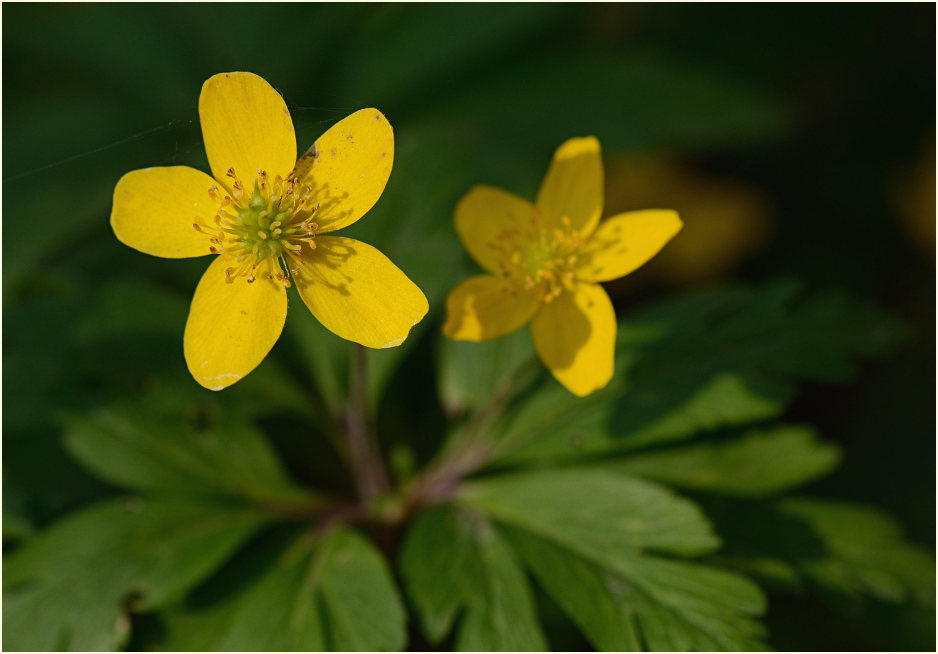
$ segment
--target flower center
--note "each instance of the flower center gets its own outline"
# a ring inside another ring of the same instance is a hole
[[[572,228],[568,216],[563,216],[560,226],[546,225],[535,214],[527,225],[506,229],[499,233],[497,242],[489,246],[500,253],[499,266],[503,276],[507,279],[513,281],[522,289],[533,292],[539,302],[550,303],[560,296],[564,289],[572,290],[577,257],[576,252],[583,245],[584,241],[577,230]]]
[[[231,196],[214,184],[208,191],[210,197],[217,202],[221,196],[219,212],[214,216],[213,225],[197,216],[193,225],[196,230],[208,236],[210,241],[209,252],[230,258],[233,265],[225,270],[226,282],[231,283],[243,276],[249,284],[259,277],[274,279],[289,287],[288,273],[298,274],[298,265],[303,265],[302,255],[304,242],[311,250],[316,248],[315,235],[320,227],[312,219],[320,205],[311,205],[312,190],[310,186],[300,187],[298,181],[292,175],[285,181],[278,175],[271,184],[265,171],[258,169],[254,179],[252,192],[248,193],[233,168],[227,170],[227,176],[233,180]]]

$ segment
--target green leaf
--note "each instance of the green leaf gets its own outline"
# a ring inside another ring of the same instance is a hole
[[[509,540],[544,588],[598,648],[614,650],[644,649],[755,649],[763,629],[753,618],[764,610],[763,596],[751,582],[734,574],[688,562],[666,560],[649,554],[654,551],[688,555],[710,552],[719,544],[706,519],[694,504],[653,483],[636,479],[610,469],[594,468],[546,470],[495,477],[470,484],[458,499],[493,517],[504,528]]]
[[[461,609],[462,616],[456,639],[456,648],[463,651],[539,651],[547,648],[535,615],[530,589],[516,557],[499,532],[480,514],[451,506],[441,506],[429,510],[419,517],[409,529],[401,550],[400,567],[406,589],[420,619],[424,634],[431,643],[438,644],[447,636]]]
[[[303,536],[271,565],[245,584],[227,592],[220,600],[202,607],[184,607],[167,614],[168,645],[176,649],[240,651],[394,651],[404,648],[406,638],[404,608],[383,557],[365,538],[348,529],[337,529],[320,538]]]
[[[607,651],[661,650],[732,651],[762,649],[763,627],[753,619],[765,610],[765,602],[757,587],[744,578],[724,571],[687,562],[669,561],[638,555],[623,557],[614,565],[606,567],[550,540],[521,529],[508,528],[508,533],[512,543],[542,586],[582,630],[596,648]]]
[[[112,410],[100,410],[87,416],[76,416],[68,420],[65,436],[66,447],[86,468],[107,481],[128,488],[175,495],[228,495],[246,498],[257,502],[280,501],[299,501],[309,497],[308,493],[289,480],[282,466],[264,436],[249,424],[232,423],[204,430],[197,430],[179,422],[169,422],[139,408],[126,407]]]
[[[893,518],[873,508],[853,503],[810,499],[791,499],[780,502],[779,507],[782,513],[804,521],[823,540],[828,556],[803,558],[798,564],[814,582],[832,590],[842,592],[848,595],[868,594],[885,601],[902,601],[910,598],[934,607],[935,597],[935,561],[931,554],[905,540],[900,526]]]
[[[691,502],[654,483],[630,477],[617,471],[585,468],[535,471],[495,477],[469,484],[460,495],[460,500],[487,513],[504,523],[517,526],[552,539],[572,549],[608,562],[642,549],[691,555],[712,551],[720,544],[700,510]]]
[[[769,430],[750,432],[739,438],[727,441],[704,443],[634,455],[622,460],[610,463],[616,470],[685,488],[735,496],[754,497],[769,495],[801,485],[826,475],[840,462],[840,451],[837,446],[820,441],[812,429],[804,427],[780,426]]]
[[[440,399],[448,415],[455,417],[480,407],[524,364],[536,356],[529,329],[519,329],[513,333],[494,340],[478,343],[441,339],[438,359],[438,374]]]
[[[720,558],[735,567],[786,587],[813,585],[835,600],[857,600],[867,595],[889,603],[910,600],[934,607],[935,587],[935,564],[933,554],[907,541],[898,523],[888,515],[871,507],[849,502],[795,498],[782,500],[772,505],[744,505],[735,501],[708,507],[708,512],[717,522],[728,546]]]
[[[832,292],[803,298],[792,284],[775,284],[760,290],[728,289],[692,295],[660,305],[622,322],[619,328],[616,377],[610,386],[584,399],[576,398],[551,384],[525,401],[503,429],[498,458],[507,462],[549,461],[606,452],[624,451],[691,437],[704,431],[777,417],[790,402],[800,380],[842,382],[853,374],[856,360],[886,352],[905,336],[905,327],[881,311]]]
[[[126,643],[130,630],[128,612],[156,610],[175,600],[219,566],[242,543],[260,528],[265,519],[259,514],[218,505],[121,499],[97,505],[66,517],[4,559],[3,573],[4,597],[3,606],[4,646],[13,650],[115,650]]]

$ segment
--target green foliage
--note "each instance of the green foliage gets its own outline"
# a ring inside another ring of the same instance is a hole
[[[204,430],[198,430],[162,421],[151,412],[131,409],[105,411],[69,420],[65,434],[66,447],[87,469],[102,478],[122,487],[164,495],[241,497],[259,503],[270,501],[286,502],[302,500],[310,495],[288,479],[279,460],[264,437],[256,428],[244,423]]]
[[[752,618],[764,611],[764,599],[755,585],[736,575],[691,563],[680,563],[653,556],[652,551],[690,556],[710,552],[719,545],[704,517],[694,505],[653,484],[609,471],[588,468],[525,473],[476,484],[464,491],[463,500],[482,509],[509,528],[509,536],[532,571],[550,595],[601,649],[754,649],[762,630]]]
[[[337,529],[321,537],[302,536],[273,562],[261,563],[262,573],[223,593],[207,606],[186,606],[168,613],[166,649],[227,651],[238,650],[273,651],[392,651],[403,649],[405,642],[404,609],[382,555],[363,537],[349,530]]]
[[[610,562],[633,549],[645,549],[689,555],[700,554],[714,549],[719,543],[697,507],[660,486],[613,472],[590,468],[549,470],[501,476],[471,484],[460,494],[463,501],[479,508],[502,522],[555,539],[566,546]]]
[[[440,398],[460,436],[463,416],[488,418],[482,433],[496,447],[488,475],[457,486],[447,504],[421,511],[406,528],[398,559],[401,581],[427,642],[463,650],[542,650],[552,644],[535,599],[544,592],[598,650],[737,650],[765,648],[765,597],[749,576],[777,589],[816,588],[833,597],[929,602],[935,566],[930,556],[904,540],[891,519],[863,507],[813,500],[762,500],[813,481],[837,466],[840,451],[808,428],[780,425],[747,430],[733,429],[780,415],[801,379],[837,381],[852,373],[857,358],[886,350],[903,332],[894,321],[869,307],[827,295],[799,299],[793,286],[777,285],[761,290],[732,289],[688,296],[639,313],[620,327],[615,386],[576,402],[550,380],[531,380],[532,347],[526,331],[486,345],[443,342],[437,350]],[[63,419],[65,448],[90,472],[109,483],[154,498],[110,501],[77,513],[35,536],[23,503],[5,512],[7,537],[26,542],[4,564],[4,608],[10,642],[24,648],[107,649],[127,644],[134,613],[155,612],[161,630],[151,646],[173,649],[398,650],[406,646],[405,610],[383,554],[361,534],[329,522],[350,506],[299,484],[287,472],[268,436],[251,422],[270,414],[271,405],[236,393],[233,406],[173,392],[172,385],[92,412],[72,412]],[[348,364],[339,353],[307,343],[308,363],[331,360],[336,365],[312,374],[329,413],[316,419],[322,426],[341,416]],[[283,412],[303,404],[296,395],[263,383],[263,393]],[[373,403],[380,397],[396,360],[370,378]],[[107,290],[102,307],[115,306],[132,288]],[[292,534],[282,546],[264,527],[288,528]],[[87,327],[81,333],[88,343],[111,334]],[[696,502],[675,493],[668,486],[705,494]],[[146,330],[147,324],[130,320],[125,329]],[[298,524],[312,520],[313,530],[297,531]],[[492,401],[508,403],[492,413]]]
[[[402,548],[400,565],[404,583],[418,613],[425,636],[432,644],[438,644],[446,637],[458,615],[463,612],[456,640],[456,648],[465,651],[536,651],[545,649],[546,643],[534,613],[530,589],[516,556],[500,533],[482,514],[455,507],[440,507],[427,512],[411,526]]]
[[[630,450],[690,438],[707,431],[771,418],[780,414],[795,395],[798,380],[836,382],[852,375],[856,359],[889,350],[906,332],[890,315],[832,292],[805,298],[793,284],[776,284],[760,290],[730,288],[676,299],[630,317],[619,326],[617,375],[609,387],[579,402],[554,383],[520,405],[501,434],[499,458],[507,462],[541,461]]]
[[[734,651],[763,649],[763,627],[754,619],[765,611],[765,601],[757,586],[743,577],[711,567],[639,555],[623,556],[610,566],[601,565],[546,538],[540,538],[531,532],[511,530],[512,537],[526,563],[546,590],[580,627],[598,649],[609,651],[656,650]]]
[[[935,559],[927,552],[906,542],[901,529],[891,517],[869,507],[850,503],[804,499],[790,499],[780,503],[779,507],[782,513],[804,521],[820,536],[827,546],[829,556],[818,560],[809,558],[798,563],[814,582],[836,591],[855,596],[866,594],[888,601],[902,601],[910,597],[927,605],[935,605]]]
[[[694,563],[668,560],[652,554],[658,551],[689,555],[712,551],[718,544],[706,520],[692,504],[655,485],[608,471],[581,469],[522,473],[471,484],[460,495],[459,505],[433,509],[420,518],[410,530],[402,550],[401,572],[429,642],[439,643],[447,634],[462,606],[466,611],[455,643],[459,650],[537,649],[537,627],[517,558],[598,648],[610,650],[657,649],[752,649],[760,646],[761,628],[753,618],[764,611],[764,598],[756,586],[739,575]]]
[[[117,499],[80,511],[55,524],[3,561],[3,616],[5,648],[16,650],[113,650],[125,644],[130,632],[129,611],[151,611],[165,607],[209,574],[264,523],[265,517],[259,513],[212,504]]]
[[[866,596],[889,602],[913,601],[924,606],[933,606],[935,595],[935,562],[931,553],[908,542],[895,520],[877,509],[850,502],[812,499],[799,497],[780,500],[768,506],[715,505],[709,512],[727,538],[728,547],[722,556],[735,567],[772,583],[799,588],[815,587],[835,602],[857,601]]]
[[[839,448],[819,440],[813,430],[801,427],[781,426],[770,430],[749,432],[737,438],[720,442],[709,442],[633,455],[610,464],[616,469],[684,488],[742,497],[756,497],[773,494],[801,485],[827,474],[840,462]]]
[[[526,362],[536,357],[529,329],[523,328],[502,338],[479,343],[441,339],[438,360],[438,378],[440,400],[448,415],[458,417],[473,409],[479,409],[488,400],[492,393],[510,380],[513,373]]]

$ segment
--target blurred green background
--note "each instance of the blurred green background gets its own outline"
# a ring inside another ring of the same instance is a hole
[[[185,164],[208,170],[198,124],[197,101],[202,82],[217,71],[246,70],[260,74],[282,93],[292,113],[301,150],[336,121],[362,106],[380,107],[395,128],[397,160],[386,192],[373,211],[346,233],[377,245],[426,291],[432,311],[405,348],[412,365],[397,371],[398,353],[376,362],[382,379],[404,379],[410,392],[373,397],[386,424],[409,420],[415,432],[435,433],[443,417],[425,409],[435,391],[430,358],[447,290],[474,269],[452,230],[452,206],[472,184],[484,182],[533,198],[554,148],[571,136],[595,134],[603,144],[607,177],[607,213],[658,206],[679,209],[687,228],[662,256],[637,274],[609,287],[622,321],[641,301],[727,281],[799,280],[809,288],[842,288],[883,305],[912,327],[912,335],[889,360],[869,366],[850,387],[805,386],[787,418],[813,424],[845,449],[845,465],[812,491],[882,506],[902,519],[913,541],[934,549],[935,532],[935,270],[934,5],[276,5],[42,5],[14,4],[3,11],[3,498],[5,547],[77,507],[116,492],[78,467],[61,445],[62,418],[128,397],[147,397],[171,419],[199,421],[204,410],[269,414],[265,426],[296,478],[320,485],[348,486],[326,445],[287,439],[304,412],[314,418],[337,392],[313,344],[322,330],[305,311],[291,310],[284,336],[258,371],[222,395],[205,392],[188,375],[182,355],[182,332],[189,300],[207,260],[169,261],[148,257],[118,243],[108,225],[112,188],[123,173],[146,166]],[[894,607],[839,618],[810,602],[773,602],[768,618],[776,648],[915,649],[934,624]]]

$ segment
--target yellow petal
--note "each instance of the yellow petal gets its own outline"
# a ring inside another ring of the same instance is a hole
[[[644,210],[620,214],[603,221],[578,255],[577,278],[590,281],[606,281],[618,278],[630,273],[644,264],[660,251],[668,241],[680,231],[683,225],[676,211],[669,210]]]
[[[198,383],[211,390],[220,390],[238,381],[256,367],[265,357],[281,334],[287,311],[287,295],[282,283],[260,277],[253,283],[248,283],[244,277],[239,277],[232,283],[226,283],[225,269],[237,264],[231,259],[221,255],[216,258],[203,275],[196,289],[185,328],[184,351],[189,370]]]
[[[385,348],[400,345],[407,337],[410,331],[428,312],[428,304],[426,298],[419,288],[382,253],[368,244],[346,237],[318,236],[315,250],[303,249],[303,264],[292,263],[297,290],[312,314],[328,329],[340,337],[373,348]]]
[[[447,316],[443,329],[445,335],[453,340],[480,341],[494,339],[517,330],[529,321],[539,306],[532,293],[519,292],[516,287],[499,278],[489,275],[479,275],[467,279],[450,292],[446,302]]]
[[[588,236],[595,228],[602,213],[604,194],[603,169],[599,142],[595,137],[572,138],[560,146],[555,153],[552,162],[539,190],[536,205],[548,223],[559,226],[564,216],[568,217],[572,227],[578,230],[582,236]]]
[[[499,272],[499,261],[507,256],[503,248],[508,247],[504,235],[515,229],[527,226],[535,210],[531,203],[510,193],[491,186],[480,185],[472,188],[460,201],[455,210],[454,219],[456,230],[462,243],[473,258],[484,268],[492,272]]]
[[[380,111],[372,108],[357,111],[336,124],[323,134],[296,164],[296,174],[303,184],[313,188],[312,202],[320,204],[314,217],[322,232],[332,232],[355,222],[371,209],[382,194],[391,172],[394,155],[394,136],[390,124]]]
[[[262,77],[246,72],[233,72],[214,75],[204,83],[199,100],[199,111],[206,152],[213,174],[218,181],[230,187],[232,180],[225,174],[231,167],[250,191],[258,169],[264,170],[272,180],[279,175],[285,179],[295,165],[297,152],[296,139],[290,114],[282,97]]]
[[[557,380],[575,395],[584,396],[605,386],[612,377],[616,331],[616,320],[613,307],[607,293],[597,284],[579,283],[572,292],[565,292],[552,302],[543,306],[532,321],[532,334],[535,346],[542,360]]]
[[[170,258],[194,257],[209,254],[210,237],[194,230],[194,217],[199,216],[210,225],[219,205],[208,196],[208,189],[216,183],[206,173],[184,166],[150,168],[129,172],[120,179],[115,187],[110,225],[119,241],[135,249],[151,255]]]

